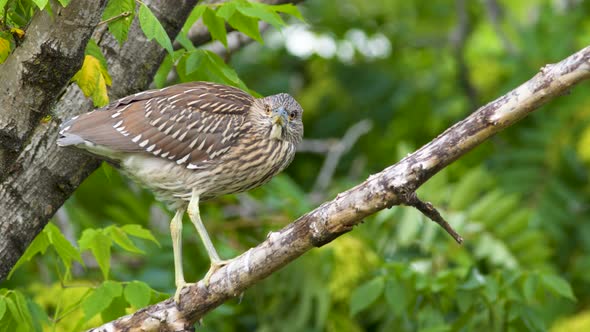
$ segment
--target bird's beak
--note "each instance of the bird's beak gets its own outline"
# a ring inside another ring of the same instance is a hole
[[[272,123],[274,124],[278,124],[284,127],[288,122],[288,116],[287,112],[284,107],[280,107],[272,110]]]

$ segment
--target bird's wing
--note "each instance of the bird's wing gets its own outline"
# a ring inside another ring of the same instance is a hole
[[[255,99],[245,92],[237,88],[206,82],[195,82],[172,86],[164,89],[146,91],[117,100],[105,108],[82,115],[63,124],[60,131],[61,137],[58,143],[62,145],[75,145],[88,142],[110,152],[145,152],[183,164],[190,168],[196,168],[198,163],[215,159],[227,152],[238,137],[245,130],[246,116]]]

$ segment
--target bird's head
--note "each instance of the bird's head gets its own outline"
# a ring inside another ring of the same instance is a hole
[[[263,135],[267,135],[271,139],[285,140],[297,145],[301,140],[303,136],[303,126],[302,119],[303,109],[293,97],[285,93],[281,93],[259,99],[257,104],[261,107],[257,107],[258,111],[255,115],[257,124],[261,128]]]

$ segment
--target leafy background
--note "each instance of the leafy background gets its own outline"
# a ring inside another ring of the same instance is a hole
[[[182,47],[175,50],[148,7],[132,0],[110,0],[102,19],[121,44],[135,15],[147,37],[158,41],[169,53],[153,83],[158,87],[179,81],[210,80],[237,86],[264,95],[287,91],[304,106],[305,138],[333,142],[362,120],[369,119],[373,127],[344,154],[326,188],[315,183],[327,157],[322,153],[299,153],[288,170],[263,187],[242,195],[226,196],[202,205],[202,216],[222,257],[233,257],[262,241],[269,231],[276,230],[327,199],[389,165],[425,143],[481,105],[501,95],[533,76],[545,64],[558,61],[590,43],[590,1],[539,0],[523,1],[470,1],[306,0],[299,6],[302,16],[293,6],[268,6],[236,0],[226,4],[196,7],[177,41]],[[316,249],[205,317],[201,331],[579,331],[590,330],[590,234],[588,170],[590,166],[590,96],[585,83],[466,155],[425,184],[418,193],[434,203],[467,240],[462,247],[411,208],[395,207],[368,218],[363,225],[322,248]],[[146,191],[105,165],[83,184],[28,249],[0,290],[0,331],[74,331],[92,327],[168,297],[174,290],[172,250],[168,227],[172,214]],[[0,0],[0,62],[4,61],[26,33],[25,24],[38,9],[51,10],[47,0]],[[95,42],[89,42],[83,67],[73,79],[97,107],[107,103],[110,78],[106,62]],[[216,41],[228,46],[226,23],[257,41],[238,51],[219,55],[209,49],[196,48],[187,38],[188,28],[201,17]],[[184,263],[187,280],[197,280],[205,274],[209,262],[194,229],[184,227]],[[271,27],[259,32],[258,20],[266,21]],[[175,69],[172,81],[166,74]]]

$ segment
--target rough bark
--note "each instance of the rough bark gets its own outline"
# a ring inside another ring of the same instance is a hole
[[[454,125],[429,143],[397,163],[370,177],[364,182],[340,194],[334,199],[309,212],[281,230],[271,233],[264,242],[242,254],[212,275],[208,287],[201,281],[184,289],[178,305],[170,299],[143,309],[131,315],[125,316],[90,331],[188,331],[204,315],[225,301],[242,293],[249,287],[271,274],[312,248],[321,246],[349,231],[366,217],[390,206],[411,202],[415,199],[415,190],[435,174],[455,160],[503,129],[515,123],[553,98],[565,93],[574,85],[590,77],[590,46],[556,64],[545,66],[535,77],[503,96],[482,107],[464,120]]]
[[[31,131],[42,116],[46,115],[71,78],[79,69],[82,63],[86,45],[100,18],[107,0],[81,0],[75,1],[65,8],[54,4],[55,11],[53,17],[45,11],[37,12],[26,31],[26,36],[23,42],[0,67],[0,81],[2,85],[0,92],[0,181],[8,173],[10,165],[18,155]]]
[[[79,185],[99,164],[97,160],[74,151],[65,150],[57,147],[56,143],[58,126],[61,119],[92,110],[92,104],[75,85],[70,85],[54,108],[53,120],[37,123],[25,146],[21,149],[10,170],[0,184],[0,236],[0,280],[4,279],[10,270],[36,235],[43,229],[49,219]],[[111,98],[117,98],[146,89],[165,54],[164,50],[153,41],[147,41],[136,22],[134,22],[129,33],[129,39],[123,46],[119,45],[103,26],[94,36],[106,56],[113,81],[113,87],[110,91]],[[192,8],[196,4],[196,0],[156,0],[145,1],[159,18],[169,35],[173,38],[178,32]],[[89,15],[85,8],[94,8],[91,1],[73,1],[66,9],[77,8],[77,3],[86,3],[86,7],[78,9]],[[69,22],[76,17],[77,12],[68,12],[71,17],[62,12],[63,20]],[[22,78],[27,71],[27,67],[21,67],[21,71],[12,73]],[[53,59],[44,59],[44,66],[53,66]],[[41,97],[35,95],[29,96],[21,90],[22,97],[36,99]],[[70,30],[68,38],[83,38]],[[32,85],[29,89],[35,90],[35,82],[22,83]],[[37,38],[29,32],[28,38]],[[11,87],[3,83],[3,89]],[[52,91],[56,96],[59,91]]]

